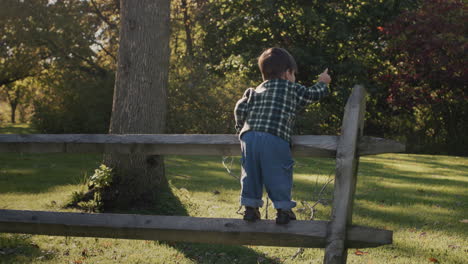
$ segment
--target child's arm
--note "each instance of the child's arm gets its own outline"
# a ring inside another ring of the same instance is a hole
[[[235,128],[238,134],[241,131],[247,116],[248,110],[248,102],[253,91],[253,88],[248,88],[244,93],[243,97],[237,102],[234,110],[235,120]]]
[[[328,95],[328,85],[331,81],[331,77],[328,74],[328,68],[324,72],[319,75],[318,83],[310,87],[306,87],[298,84],[296,84],[297,98],[299,109],[309,104],[319,100],[327,95]]]

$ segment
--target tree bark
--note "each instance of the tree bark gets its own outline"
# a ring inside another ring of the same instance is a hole
[[[167,87],[169,62],[170,0],[143,0],[137,1],[121,0],[120,4],[121,18],[119,51],[112,113],[109,134],[160,134],[165,132]],[[164,174],[164,162],[162,156],[134,155],[126,155],[109,153],[104,155],[104,163],[113,169],[114,176],[110,187],[103,192],[103,200],[104,210],[119,209],[142,208],[150,207],[157,202],[158,194],[161,189],[167,187],[167,181]]]

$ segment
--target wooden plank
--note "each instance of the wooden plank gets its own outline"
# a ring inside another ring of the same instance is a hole
[[[166,216],[119,214],[94,214],[38,211],[0,210],[0,232],[11,233],[21,233],[62,236],[96,237],[134,239],[176,241],[221,244],[250,245],[321,248],[325,247],[327,221],[293,221],[286,225],[277,225],[273,220],[263,220],[252,223],[239,219],[207,218],[198,218],[182,216]],[[347,246],[360,248],[381,246],[392,242],[392,231],[357,226],[351,228],[348,235]]]
[[[214,134],[163,134],[141,135],[95,134],[31,134],[29,135],[0,135],[0,152],[29,153],[105,153],[111,152],[124,154],[141,153],[161,155],[214,155],[235,156],[240,155],[238,135]],[[292,151],[294,156],[323,157],[335,157],[338,138],[337,136],[329,136],[306,135],[302,136],[293,136],[293,147]],[[392,147],[395,142],[377,138],[370,138],[361,145],[360,155],[366,155],[402,151],[397,147]]]
[[[357,172],[359,159],[358,152],[358,143],[363,134],[363,126],[365,109],[366,93],[364,86],[357,85],[353,89],[352,93],[347,102],[343,119],[341,134],[337,148],[336,165],[336,172],[333,203],[331,219],[328,229],[327,236],[327,242],[324,260],[324,264],[346,264],[348,243],[346,243],[348,234],[347,230],[352,222],[352,213],[354,196],[357,177]]]

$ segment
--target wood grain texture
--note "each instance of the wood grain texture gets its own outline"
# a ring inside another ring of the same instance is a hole
[[[324,263],[329,264],[342,264],[346,263],[347,257],[347,230],[352,222],[352,214],[354,197],[359,159],[358,152],[358,143],[363,134],[363,127],[366,97],[366,92],[363,86],[358,85],[353,88],[352,93],[347,102],[343,119],[341,134],[337,148],[336,163],[336,172],[331,220],[328,228],[327,237],[327,244],[325,252]]]
[[[0,152],[35,153],[107,153],[111,152],[125,154],[140,153],[160,155],[221,155],[230,156],[240,155],[240,147],[237,135],[225,134],[134,134],[130,135],[110,134],[32,134],[28,135],[0,135]],[[294,156],[323,157],[335,157],[338,137],[325,135],[304,135],[302,136],[293,136],[293,147],[292,151]],[[364,141],[359,144],[359,155],[367,155],[404,151],[404,145],[395,141],[372,137],[364,137]]]
[[[0,232],[68,236],[97,237],[154,240],[176,241],[219,244],[252,245],[321,248],[325,246],[327,221],[293,221],[284,226],[277,225],[271,220],[263,220],[252,223],[237,219],[209,218],[199,218],[183,216],[166,216],[119,214],[94,214],[38,211],[0,210]],[[347,245],[351,247],[361,248],[381,246],[392,242],[392,232],[390,231],[358,226],[354,226],[349,229]]]

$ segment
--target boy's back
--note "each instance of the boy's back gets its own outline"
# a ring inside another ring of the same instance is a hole
[[[305,106],[313,102],[318,100],[328,94],[327,84],[320,82],[309,88],[287,80],[279,79],[274,79],[268,80],[259,85],[256,89],[250,88],[246,90],[242,99],[237,102],[235,110],[236,122],[236,127],[241,137],[244,132],[252,130],[270,133],[283,139],[290,143],[291,141],[292,130],[295,122],[296,113]]]

